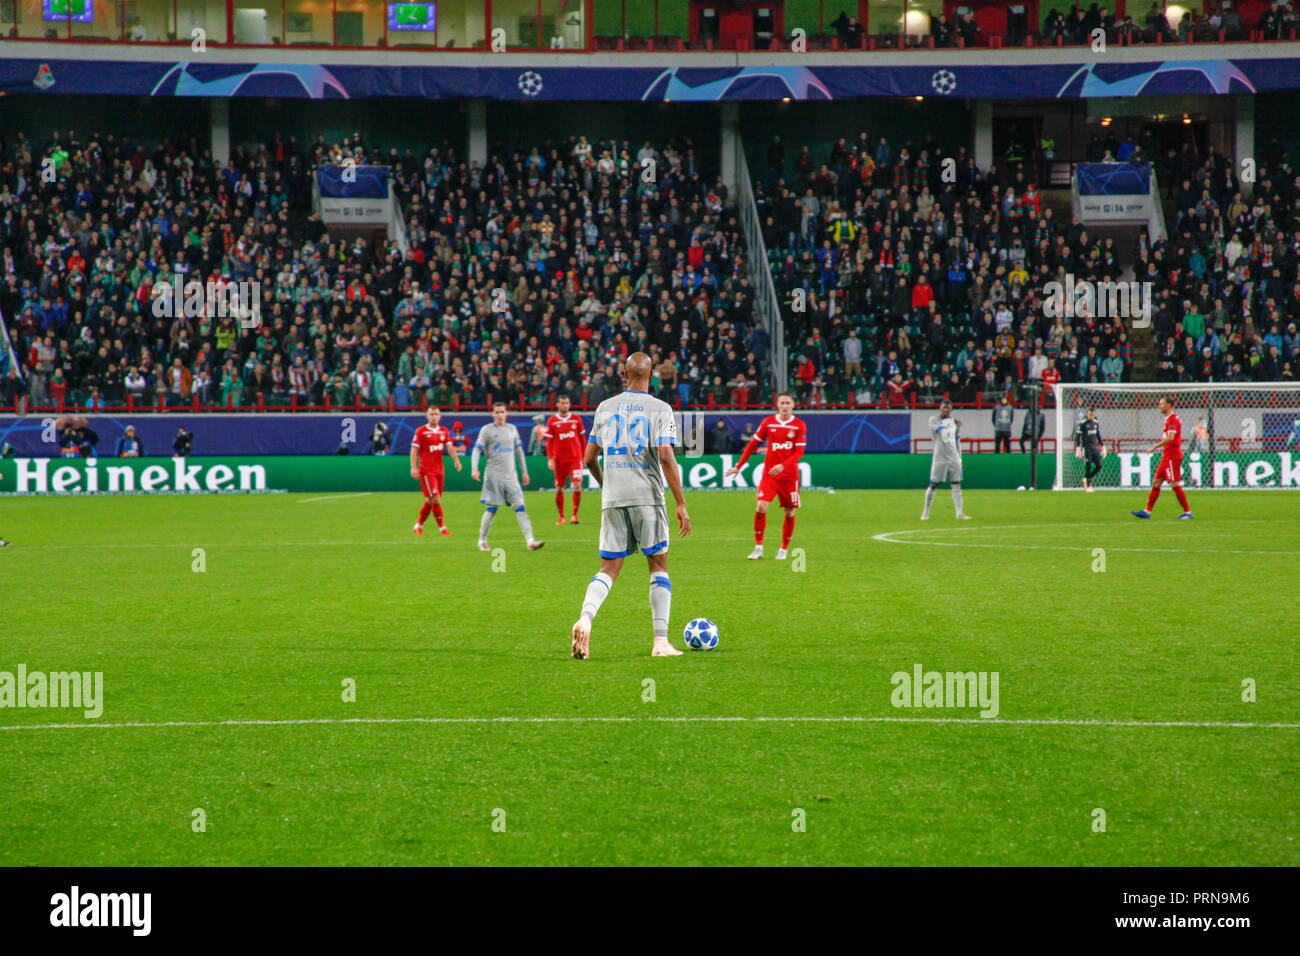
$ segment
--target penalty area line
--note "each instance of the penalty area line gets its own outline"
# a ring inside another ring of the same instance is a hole
[[[391,717],[270,719],[190,720],[143,722],[98,722],[0,725],[0,731],[87,729],[144,729],[254,727],[330,725],[579,724],[587,723],[602,724],[666,723],[671,724],[709,723],[754,724],[771,723],[802,724],[914,724],[1150,728],[1215,728],[1300,729],[1300,722],[1174,721],[1084,719],[875,716],[772,716],[630,717],[608,716],[539,717],[499,716],[495,717]]]
[[[306,503],[327,500],[334,500],[346,498],[352,498],[365,496],[369,496],[372,492],[363,492],[359,493],[350,493],[311,497],[303,499],[299,499],[297,503]]]

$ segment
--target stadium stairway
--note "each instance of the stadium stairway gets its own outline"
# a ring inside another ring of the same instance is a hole
[[[1088,230],[1090,237],[1103,243],[1106,238],[1112,238],[1117,249],[1121,268],[1120,281],[1131,281],[1133,277],[1134,254],[1139,234],[1146,229],[1146,225],[1129,225],[1099,226],[1095,225]],[[1154,381],[1157,366],[1157,349],[1152,329],[1148,327],[1137,327],[1129,322],[1127,326],[1133,355],[1133,381]]]

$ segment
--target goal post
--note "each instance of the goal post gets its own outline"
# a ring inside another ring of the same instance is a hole
[[[1162,395],[1171,395],[1182,426],[1183,482],[1189,488],[1263,489],[1300,488],[1300,382],[1262,383],[1131,383],[1125,384],[1059,383],[1054,386],[1056,436],[1054,490],[1081,489],[1090,464],[1077,433],[1089,407],[1094,409],[1102,441],[1102,458],[1091,485],[1099,489],[1130,489],[1149,486],[1159,458],[1147,450],[1160,439],[1163,419],[1157,404]]]

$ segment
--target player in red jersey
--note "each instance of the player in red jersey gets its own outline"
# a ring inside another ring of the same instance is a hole
[[[544,427],[548,468],[555,474],[556,490],[555,500],[559,516],[556,523],[564,525],[564,486],[571,481],[573,503],[571,523],[579,523],[578,513],[581,500],[581,478],[586,442],[586,433],[581,417],[570,413],[571,402],[568,396],[562,395],[557,398],[557,414],[550,417]]]
[[[426,424],[417,429],[410,445],[411,477],[419,481],[425,500],[413,529],[416,535],[423,535],[423,525],[431,511],[437,521],[442,536],[449,536],[450,532],[445,525],[440,499],[444,486],[444,472],[443,455],[450,452],[457,472],[462,470],[458,453],[448,430],[440,424],[440,408],[430,406],[426,411]]]
[[[1182,457],[1181,422],[1174,413],[1174,396],[1170,394],[1161,397],[1157,406],[1165,417],[1161,440],[1147,450],[1152,454],[1159,448],[1162,453],[1148,498],[1146,506],[1143,510],[1129,512],[1139,519],[1149,519],[1164,482],[1170,483],[1184,512],[1177,517],[1181,520],[1193,518],[1182,484],[1181,469]]]
[[[760,424],[735,466],[727,471],[728,477],[737,474],[753,452],[764,442],[767,446],[763,475],[759,485],[754,525],[756,546],[748,557],[751,561],[761,559],[763,552],[763,540],[769,503],[777,498],[784,512],[781,546],[776,555],[777,560],[785,559],[794,528],[796,511],[800,506],[799,492],[800,480],[798,464],[806,448],[806,424],[794,416],[794,399],[788,392],[781,392],[776,399],[776,415],[766,417]]]

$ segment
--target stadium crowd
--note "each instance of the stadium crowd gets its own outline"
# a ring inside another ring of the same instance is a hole
[[[1049,294],[1049,282],[1151,281],[1151,328],[1157,353],[1150,374],[1167,381],[1295,380],[1300,363],[1300,218],[1300,183],[1275,143],[1261,156],[1251,198],[1243,194],[1232,160],[1213,151],[1199,157],[1189,145],[1159,158],[1156,144],[1098,140],[1088,148],[1099,160],[1153,161],[1169,191],[1172,237],[1150,242],[1143,230],[1133,250],[1120,250],[1112,237],[1095,239],[1078,220],[1060,221],[1039,194],[1032,165],[1013,161],[981,171],[965,148],[946,156],[933,139],[896,144],[861,133],[854,141],[839,139],[824,157],[813,158],[806,146],[792,158],[775,138],[766,153],[767,172],[758,199],[770,266],[782,305],[792,373],[805,403],[932,403],[945,393],[957,402],[992,401],[1008,390],[1058,381],[1123,382],[1134,376],[1134,344],[1124,318],[1067,314]],[[952,159],[950,183],[941,176],[946,159]]]
[[[561,391],[588,406],[621,389],[616,362],[631,350],[646,349],[655,360],[654,388],[678,405],[756,401],[767,378],[767,334],[751,322],[751,290],[739,227],[722,183],[708,179],[689,140],[641,146],[581,138],[510,151],[498,146],[485,166],[465,163],[445,144],[421,155],[373,146],[356,137],[304,146],[291,138],[237,151],[223,165],[191,140],[162,141],[153,149],[113,137],[68,132],[38,142],[13,132],[0,141],[0,311],[8,322],[13,351],[0,347],[0,403],[27,400],[29,407],[140,405],[301,406],[460,404],[479,407],[494,399],[547,407]],[[309,203],[314,166],[345,161],[388,164],[406,215],[408,247],[333,242]],[[258,282],[260,323],[205,304],[198,315],[158,316],[154,307],[155,286]]]

